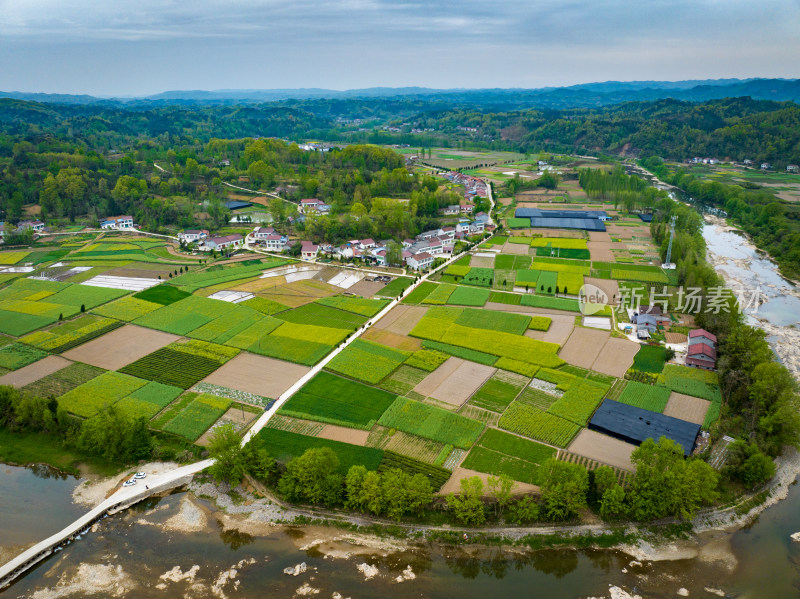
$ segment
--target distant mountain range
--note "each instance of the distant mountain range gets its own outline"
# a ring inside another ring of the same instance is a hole
[[[596,82],[565,87],[489,89],[437,89],[418,87],[379,87],[341,91],[317,88],[250,90],[176,90],[143,97],[106,98],[85,95],[51,94],[15,92],[0,92],[0,97],[59,104],[100,104],[114,106],[140,107],[177,104],[250,104],[291,100],[356,99],[411,99],[445,104],[482,106],[494,108],[531,108],[556,109],[601,107],[631,101],[649,101],[668,98],[697,102],[724,98],[749,96],[755,99],[800,102],[800,79],[754,79],[733,79],[666,81]]]

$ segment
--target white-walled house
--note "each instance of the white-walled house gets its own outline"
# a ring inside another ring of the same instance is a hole
[[[126,216],[109,217],[100,222],[101,229],[124,230],[130,230],[134,229],[134,224],[132,216]]]
[[[430,267],[434,261],[434,257],[430,254],[426,252],[423,252],[410,256],[407,260],[408,267],[414,270],[424,270]]]
[[[179,241],[182,241],[186,243],[192,243],[200,241],[208,237],[209,232],[206,230],[187,230],[179,232],[178,237]]]
[[[205,239],[202,243],[200,249],[207,251],[229,249],[234,249],[243,246],[244,242],[244,238],[238,234],[233,234],[231,235],[214,237]]]

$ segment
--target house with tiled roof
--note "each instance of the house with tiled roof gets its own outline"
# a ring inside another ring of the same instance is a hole
[[[689,340],[687,354],[685,362],[687,366],[712,370],[716,368],[717,351],[716,351],[717,337],[703,329],[690,330],[688,338]]]

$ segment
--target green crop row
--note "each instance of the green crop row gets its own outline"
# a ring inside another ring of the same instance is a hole
[[[469,402],[472,405],[500,413],[502,413],[511,402],[518,396],[521,391],[529,382],[528,378],[515,373],[499,370],[473,395]]]
[[[323,305],[368,317],[372,317],[382,310],[389,302],[385,300],[371,299],[366,299],[358,297],[336,296],[316,300],[316,303]]]
[[[528,329],[531,317],[527,315],[489,310],[465,309],[454,321],[455,323],[463,326],[522,335]]]
[[[447,354],[437,351],[429,349],[421,349],[414,352],[404,363],[409,366],[431,372],[435,370],[449,358]]]
[[[379,419],[379,424],[388,428],[395,428],[414,435],[448,444],[461,448],[469,448],[477,440],[484,428],[483,423],[455,414],[446,410],[402,397],[398,397]]]
[[[169,346],[160,349],[122,368],[119,372],[144,379],[154,381],[184,389],[187,389],[213,372],[220,366],[220,361],[203,356],[191,354]]]
[[[547,412],[585,427],[592,414],[603,399],[608,388],[585,380],[577,383],[564,393],[565,394],[551,405]]]
[[[232,403],[230,399],[209,395],[198,395],[172,419],[164,426],[163,430],[183,437],[191,441],[195,441],[225,413]]]
[[[449,296],[458,288],[454,285],[448,284],[440,284],[429,294],[422,301],[422,303],[429,304],[443,305],[447,303]]]
[[[491,292],[487,289],[458,286],[447,300],[447,304],[470,306],[483,306],[489,298]]]
[[[327,367],[331,370],[365,382],[375,384],[390,374],[404,362],[411,354],[407,352],[387,347],[373,342],[357,339],[329,362]]]
[[[669,388],[659,385],[650,385],[630,380],[627,382],[617,401],[630,405],[649,410],[654,412],[663,413],[669,399],[671,392]]]
[[[124,297],[94,309],[93,313],[103,316],[115,318],[123,321],[130,322],[162,307],[162,305],[154,302],[138,299],[135,297],[131,296],[129,297]]]
[[[382,450],[369,447],[363,447],[326,439],[322,439],[282,430],[270,428],[265,428],[253,439],[253,443],[256,448],[262,448],[266,450],[267,454],[282,462],[286,462],[295,457],[300,457],[307,449],[328,447],[337,455],[339,462],[339,472],[344,476],[352,465],[363,465],[369,470],[377,470],[382,460],[384,452]]]
[[[548,317],[542,316],[532,316],[527,328],[540,331],[548,331],[552,323],[552,319]]]
[[[501,417],[499,423],[500,427],[512,432],[560,447],[566,447],[582,427],[574,423],[516,400],[511,405]]]
[[[121,399],[129,395],[146,384],[145,380],[117,372],[107,372],[95,378],[64,394],[58,401],[59,406],[74,414],[84,417],[90,417]]]
[[[412,475],[421,474],[425,476],[435,491],[438,491],[450,477],[452,473],[448,470],[439,466],[426,463],[411,457],[387,450],[384,454],[378,470],[382,472],[392,469],[399,469]]]
[[[367,317],[355,313],[342,310],[313,302],[299,307],[275,314],[275,318],[299,325],[309,325],[354,331],[366,322]]]

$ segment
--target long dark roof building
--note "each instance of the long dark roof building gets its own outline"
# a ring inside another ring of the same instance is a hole
[[[629,443],[639,445],[647,439],[652,438],[657,441],[662,436],[669,438],[680,444],[686,456],[690,455],[695,446],[696,438],[700,430],[700,425],[612,400],[606,399],[596,411],[589,424],[589,429],[603,433]]]
[[[603,221],[609,219],[608,213],[601,210],[543,210],[536,208],[523,208],[516,208],[515,217],[520,218],[530,218],[532,228],[548,228],[577,229],[591,231],[607,231]]]

